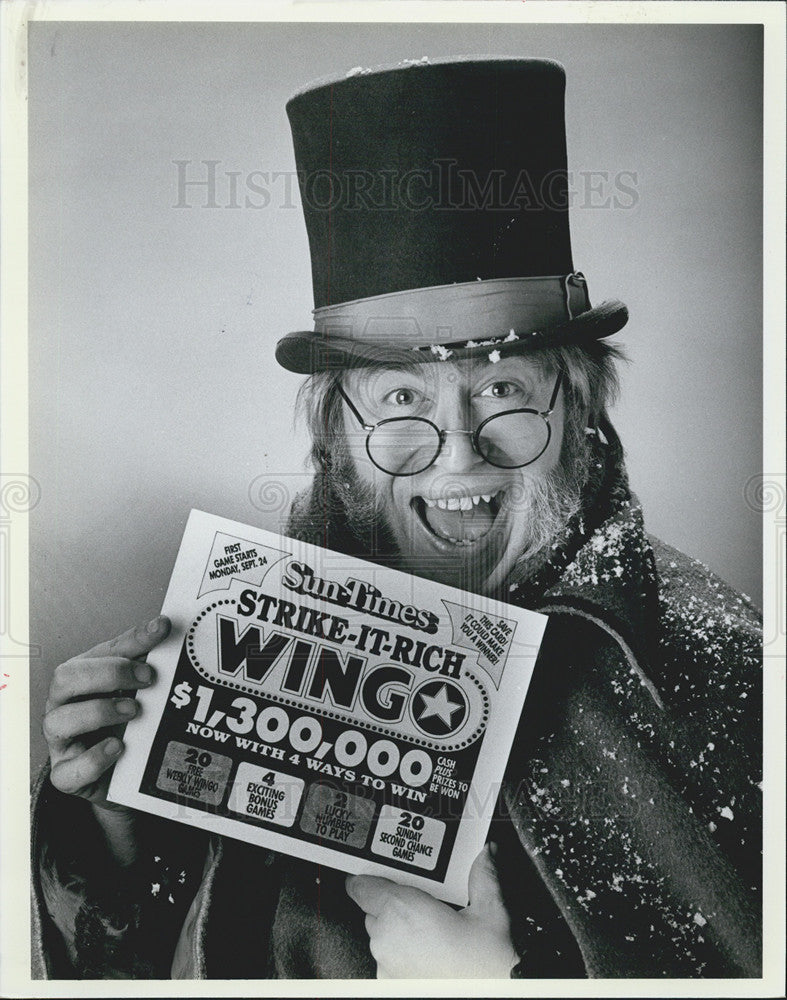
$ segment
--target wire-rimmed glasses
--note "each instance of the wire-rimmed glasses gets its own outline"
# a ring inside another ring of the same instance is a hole
[[[396,417],[384,419],[374,424],[367,423],[339,383],[338,390],[363,429],[367,432],[366,451],[372,463],[380,470],[392,476],[412,476],[423,472],[435,462],[449,434],[469,434],[474,451],[489,464],[504,469],[520,468],[533,463],[547,450],[551,437],[550,418],[554,410],[564,373],[559,370],[547,409],[540,411],[529,407],[506,410],[485,418],[473,431],[440,429],[432,421],[422,417]]]

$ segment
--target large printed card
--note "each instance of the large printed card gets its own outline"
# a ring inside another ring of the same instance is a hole
[[[147,657],[158,673],[158,682],[138,695],[142,712],[126,729],[126,752],[116,766],[108,794],[112,801],[352,873],[378,874],[423,889],[448,902],[467,904],[469,867],[482,849],[546,622],[544,616],[199,511],[191,512],[162,610],[174,622],[170,636]]]

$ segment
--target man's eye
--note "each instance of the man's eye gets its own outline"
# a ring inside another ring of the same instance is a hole
[[[416,400],[416,394],[413,390],[406,388],[401,388],[391,391],[387,396],[385,400],[399,406],[403,406],[412,405]]]
[[[497,381],[488,386],[481,394],[483,396],[490,396],[494,398],[505,398],[511,395],[517,389],[512,383],[505,381]]]

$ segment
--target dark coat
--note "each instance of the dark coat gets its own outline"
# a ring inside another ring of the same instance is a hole
[[[497,865],[525,975],[613,977],[758,977],[761,969],[761,629],[757,609],[701,565],[645,534],[639,505],[629,492],[618,442],[611,434],[590,492],[592,498],[547,566],[529,583],[511,590],[509,601],[546,612],[550,620],[506,773],[491,834],[499,843]],[[181,829],[168,864],[160,820],[150,836],[159,872],[135,871],[127,877],[125,910],[92,891],[82,849],[63,842],[67,811],[85,816],[83,804],[68,802],[43,779],[34,825],[34,967],[40,975],[214,977],[218,978],[374,976],[360,911],[347,899],[339,873],[230,841],[212,838],[206,862],[203,835]],[[359,555],[367,542],[348,534],[335,504],[319,483],[294,509],[289,533]],[[152,900],[149,884],[160,886]]]

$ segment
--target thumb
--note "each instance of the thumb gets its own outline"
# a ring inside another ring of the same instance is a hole
[[[469,905],[477,910],[484,909],[490,916],[498,913],[507,919],[501,892],[496,864],[493,854],[496,849],[496,845],[487,844],[475,860],[471,868],[469,876]]]

